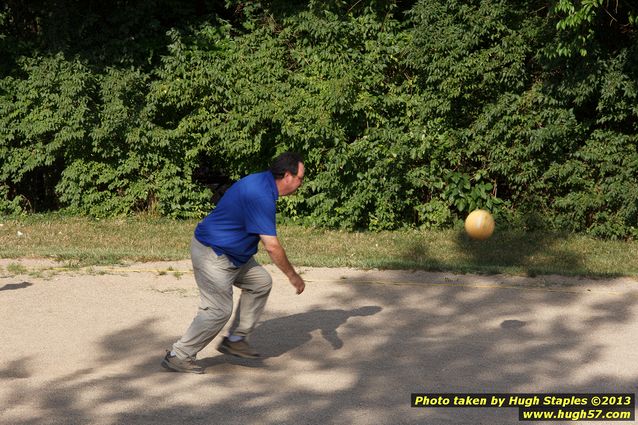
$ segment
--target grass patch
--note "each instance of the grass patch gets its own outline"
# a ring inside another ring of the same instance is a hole
[[[24,266],[20,264],[16,263],[12,263],[8,265],[7,265],[6,269],[9,274],[12,275],[24,275],[28,273],[28,269]]]
[[[400,269],[417,269],[466,273],[500,273],[526,275],[554,274],[591,277],[638,276],[638,241],[604,241],[581,235],[542,233],[529,233],[513,231],[497,231],[488,241],[474,241],[469,239],[462,230],[426,231],[412,230],[374,233],[364,232],[356,233],[292,227],[283,227],[280,233],[292,263],[313,266],[351,266],[365,268]]]
[[[368,232],[348,232],[283,225],[279,227],[280,238],[292,263],[296,266],[376,268],[389,269],[415,269],[469,273],[500,273],[526,275],[554,274],[591,277],[638,276],[638,241],[603,241],[581,235],[542,233],[530,233],[497,230],[492,238],[481,242],[469,240],[461,230],[429,231],[410,230],[374,233]],[[0,219],[0,258],[44,257],[57,259],[72,267],[119,264],[131,261],[175,261],[189,258],[189,245],[197,220],[182,221],[144,217],[101,220],[53,215],[32,215],[19,220]],[[269,263],[268,257],[261,249],[257,257],[260,262]]]
[[[0,229],[0,258],[20,258],[27,257],[52,258],[65,262],[68,267],[77,267],[89,265],[109,265],[118,264],[128,261],[164,261],[188,258],[189,252],[190,234],[196,225],[196,221],[176,221],[165,219],[139,217],[102,220],[54,215],[31,215],[19,220],[2,220],[3,225]]]

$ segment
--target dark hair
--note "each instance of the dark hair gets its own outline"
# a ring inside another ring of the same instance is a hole
[[[270,167],[270,171],[277,180],[283,178],[286,172],[290,172],[293,175],[297,175],[299,168],[299,163],[303,162],[303,158],[300,154],[293,152],[286,152],[281,154],[276,158],[273,161]]]

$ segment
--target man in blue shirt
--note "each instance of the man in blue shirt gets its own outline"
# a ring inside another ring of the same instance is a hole
[[[236,314],[228,336],[224,338],[218,348],[220,352],[247,358],[259,357],[246,340],[261,316],[272,285],[271,275],[253,258],[261,241],[274,264],[286,275],[298,294],[303,292],[305,283],[290,263],[276,233],[276,202],[278,197],[293,194],[302,183],[305,172],[302,158],[299,154],[287,152],[276,158],[268,171],[248,175],[231,186],[222,197],[214,210],[197,225],[191,244],[191,256],[195,278],[200,294],[200,303],[197,315],[181,339],[175,343],[162,362],[162,366],[172,371],[196,373],[203,373],[204,369],[196,363],[196,354],[210,343],[231,317],[233,304],[232,287],[236,286],[242,290]]]

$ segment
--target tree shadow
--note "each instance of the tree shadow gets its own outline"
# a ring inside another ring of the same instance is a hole
[[[258,324],[251,336],[250,343],[260,352],[260,359],[243,359],[232,356],[218,356],[200,359],[199,364],[208,368],[227,363],[249,367],[264,367],[263,362],[270,358],[278,357],[302,346],[312,340],[312,332],[319,330],[323,339],[329,343],[333,350],[338,350],[343,347],[343,342],[338,333],[338,328],[345,324],[349,318],[374,315],[383,309],[378,306],[366,306],[349,310],[338,309],[324,310],[316,310],[267,320]]]
[[[29,357],[18,360],[11,361],[1,368],[0,369],[0,379],[25,379],[31,377],[31,372],[29,371],[28,364],[31,360],[33,358],[29,356]]]
[[[638,390],[638,373],[634,367],[624,367],[638,362],[629,343],[638,314],[636,294],[597,296],[584,290],[572,292],[526,291],[521,288],[487,288],[425,284],[352,284],[367,277],[363,275],[324,286],[321,296],[308,302],[308,311],[266,319],[256,327],[252,341],[265,357],[255,366],[220,355],[203,360],[213,371],[203,376],[160,372],[161,350],[172,342],[174,335],[158,330],[160,320],[150,316],[103,336],[99,341],[100,354],[95,362],[42,383],[26,365],[16,376],[6,371],[18,369],[14,363],[0,372],[11,388],[7,406],[27,401],[36,407],[30,417],[11,417],[11,424],[61,423],[196,424],[225,423],[274,424],[323,423],[344,424],[510,424],[517,421],[516,409],[411,409],[410,393],[480,392],[632,392]],[[329,304],[329,310],[316,307]]]
[[[414,242],[408,248],[397,254],[398,261],[387,261],[379,266],[383,268],[410,268],[432,271],[446,271],[464,273],[470,272],[487,274],[506,273],[526,274],[533,277],[544,274],[567,274],[574,273],[595,277],[620,277],[620,275],[611,273],[598,273],[589,269],[583,257],[562,248],[563,235],[537,232],[519,232],[507,231],[495,233],[491,238],[482,241],[470,239],[464,231],[458,230],[453,237],[454,250],[459,254],[453,255],[449,260],[433,258],[429,254],[425,243]]]
[[[22,282],[13,284],[5,284],[4,286],[0,287],[0,291],[13,290],[21,289],[26,288],[33,285],[32,283],[28,282],[24,281],[26,282]]]
[[[497,273],[510,268],[521,268],[530,276],[549,273],[549,270],[584,270],[584,260],[579,255],[560,249],[560,243],[564,240],[564,236],[557,234],[530,232],[498,232],[485,241],[471,240],[464,231],[459,231],[456,236],[456,244],[471,260],[472,266],[489,273]]]

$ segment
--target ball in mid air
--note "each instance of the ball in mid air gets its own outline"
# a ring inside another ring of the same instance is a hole
[[[477,240],[484,240],[489,238],[492,234],[495,227],[495,223],[493,217],[487,210],[478,209],[471,212],[467,217],[465,221],[465,230],[470,238]]]

